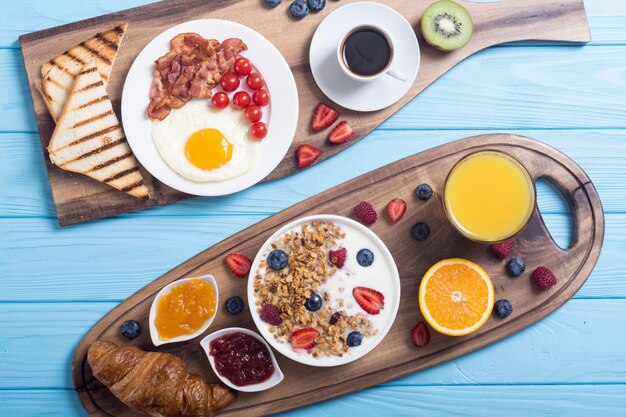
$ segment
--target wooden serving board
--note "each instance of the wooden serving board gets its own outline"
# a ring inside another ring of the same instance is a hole
[[[604,216],[600,200],[595,188],[583,170],[566,156],[545,144],[524,137],[499,134],[472,137],[440,146],[404,159],[361,176],[308,199],[240,232],[197,255],[154,281],[112,310],[91,329],[77,347],[72,363],[74,383],[81,402],[91,416],[135,416],[93,377],[85,360],[88,347],[97,339],[113,341],[122,344],[132,343],[146,349],[171,352],[183,358],[190,370],[212,381],[217,381],[199,344],[200,337],[191,341],[153,348],[148,330],[148,313],[155,294],[165,285],[180,278],[213,274],[217,279],[221,300],[236,295],[246,298],[247,280],[233,277],[225,263],[225,256],[232,252],[242,253],[253,259],[265,240],[281,226],[303,216],[318,214],[334,214],[352,217],[352,207],[361,200],[370,201],[380,214],[379,219],[371,228],[387,245],[397,264],[401,279],[402,292],[399,312],[391,329],[383,341],[368,355],[350,364],[333,368],[316,368],[298,364],[277,353],[277,358],[286,379],[275,388],[259,393],[240,393],[239,398],[221,413],[226,416],[257,416],[284,411],[352,392],[441,363],[498,341],[538,321],[565,303],[583,284],[591,272],[600,254],[604,233]],[[571,205],[574,221],[574,240],[571,248],[562,249],[554,243],[537,209],[526,229],[518,236],[514,253],[525,260],[528,269],[524,275],[515,279],[508,278],[504,270],[504,263],[492,255],[487,246],[469,241],[456,232],[445,217],[441,195],[447,173],[458,160],[469,153],[481,149],[496,149],[509,153],[524,163],[534,179],[547,178],[560,188]],[[417,302],[418,287],[422,276],[430,266],[443,258],[463,257],[481,264],[492,278],[497,298],[510,299],[514,307],[512,315],[506,319],[491,318],[478,332],[464,337],[448,337],[431,330],[432,340],[425,348],[415,348],[410,341],[410,330],[421,318]],[[221,306],[209,332],[222,328],[236,326],[256,329],[248,309],[236,316],[226,314]],[[545,292],[536,291],[529,274],[541,264],[555,271],[558,281],[556,286]],[[404,198],[408,204],[407,213],[398,224],[392,225],[383,212],[388,201],[395,197]],[[121,322],[128,319],[138,319],[145,331],[131,343],[120,335]],[[430,225],[431,235],[425,242],[417,242],[410,235],[411,226],[418,221],[425,221]],[[435,196],[426,202],[419,201],[414,194],[415,187],[424,181],[432,185]]]
[[[326,15],[342,5],[355,0],[330,1],[323,11],[309,15],[300,21],[295,21],[289,17],[286,4],[270,10],[263,7],[260,0],[168,0],[161,2],[21,36],[20,41],[53,196],[60,225],[80,223],[147,207],[167,204],[190,196],[167,187],[143,171],[151,196],[151,200],[139,200],[79,174],[66,172],[51,164],[48,158],[46,148],[55,126],[34,84],[40,77],[40,67],[44,61],[122,20],[130,24],[113,69],[108,91],[118,115],[123,83],[132,62],[145,45],[159,33],[172,26],[190,20],[202,18],[219,18],[240,22],[260,32],[276,45],[292,68],[298,88],[300,103],[298,127],[292,146],[281,163],[265,180],[283,177],[296,173],[295,150],[301,143],[310,143],[324,150],[323,159],[332,156],[366,135],[452,67],[471,54],[493,45],[512,41],[533,40],[588,42],[590,37],[583,0],[507,0],[491,3],[475,3],[458,0],[468,8],[474,21],[475,32],[469,44],[460,50],[450,53],[443,53],[427,45],[421,37],[419,22],[424,10],[433,0],[389,0],[381,1],[401,13],[416,29],[421,49],[421,65],[417,78],[409,92],[393,106],[377,112],[361,113],[339,108],[343,119],[349,121],[356,131],[355,138],[341,145],[333,145],[326,142],[327,131],[315,134],[308,128],[314,108],[319,101],[330,103],[316,85],[308,66],[308,50],[311,38],[317,26]]]

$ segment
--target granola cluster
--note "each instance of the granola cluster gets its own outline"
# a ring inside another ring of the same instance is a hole
[[[366,337],[373,336],[377,331],[365,314],[359,313],[350,316],[343,310],[345,303],[341,295],[332,295],[327,292],[321,294],[324,300],[323,308],[315,312],[308,311],[304,305],[313,292],[319,292],[320,286],[332,278],[337,271],[336,267],[329,262],[328,252],[336,245],[337,241],[345,237],[339,226],[326,222],[313,222],[302,225],[300,231],[290,231],[271,244],[272,249],[283,249],[289,256],[288,267],[278,271],[268,268],[265,260],[261,261],[254,279],[254,289],[257,309],[259,313],[264,305],[271,304],[279,308],[282,320],[281,325],[269,326],[269,330],[278,342],[289,342],[293,331],[303,328],[313,328],[319,331],[320,335],[316,340],[316,346],[308,351],[315,357],[341,356],[349,350],[345,339],[351,331],[358,330]],[[339,293],[343,292],[344,288],[339,288]]]

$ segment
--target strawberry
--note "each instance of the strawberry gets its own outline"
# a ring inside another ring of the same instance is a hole
[[[353,290],[353,295],[355,299],[362,309],[368,313],[373,315],[377,315],[384,306],[384,295],[381,293],[373,289],[365,287],[355,287]]]
[[[339,117],[339,112],[326,105],[319,102],[314,112],[313,118],[311,122],[311,127],[314,132],[318,132],[323,130],[331,126]]]
[[[322,150],[310,145],[304,144],[297,147],[297,159],[298,167],[302,168],[307,167],[313,164],[318,158],[322,154]]]
[[[341,248],[337,250],[333,250],[329,251],[329,258],[330,262],[339,268],[341,268],[344,266],[347,256],[347,252],[346,248]]]
[[[425,347],[430,341],[431,336],[428,328],[425,322],[421,321],[411,330],[411,339],[413,343],[416,347]]]
[[[316,338],[320,335],[319,331],[312,328],[304,328],[294,331],[291,335],[291,341],[292,349],[296,351],[312,349],[316,344]]]
[[[515,240],[508,240],[506,241],[490,245],[493,253],[499,257],[500,259],[504,259],[508,258],[512,250],[515,245]]]
[[[231,270],[236,276],[241,277],[245,277],[249,272],[251,267],[252,261],[247,257],[241,254],[235,253],[230,253],[226,258],[226,262]]]
[[[369,202],[363,201],[357,205],[352,209],[357,217],[366,224],[370,225],[374,224],[377,220],[377,214],[375,210]]]
[[[387,208],[387,212],[390,219],[392,223],[397,223],[404,215],[406,211],[407,205],[405,201],[398,198],[394,198],[388,203]]]
[[[348,123],[347,121],[341,121],[338,125],[334,127],[328,137],[328,141],[332,143],[342,143],[354,136],[354,131]]]
[[[544,266],[540,266],[536,268],[532,275],[532,277],[537,288],[542,291],[547,289],[555,285],[556,285],[557,281],[556,277],[551,270]]]

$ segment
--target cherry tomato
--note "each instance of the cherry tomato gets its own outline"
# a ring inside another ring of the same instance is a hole
[[[270,99],[269,94],[266,89],[260,89],[253,94],[252,98],[255,104],[259,106],[265,106],[269,103]]]
[[[264,86],[265,82],[263,78],[260,73],[256,72],[252,72],[247,76],[246,81],[247,85],[253,90],[258,90],[262,88]]]
[[[233,65],[233,67],[234,73],[240,76],[246,76],[250,74],[252,70],[252,66],[249,60],[245,58],[241,57],[237,59],[236,59]]]
[[[255,139],[260,141],[266,137],[268,132],[266,124],[262,122],[257,122],[253,124],[252,125],[250,129],[250,133]]]
[[[223,90],[229,92],[236,90],[239,86],[240,85],[240,81],[238,77],[234,74],[229,72],[225,72],[222,76],[220,80],[220,84]]]
[[[214,94],[212,98],[213,106],[218,109],[222,109],[226,108],[229,104],[229,98],[227,94],[223,92],[218,92]]]
[[[238,91],[233,97],[233,102],[234,106],[240,109],[245,109],[249,105],[251,100],[249,95],[247,92],[243,91]]]
[[[259,121],[262,117],[262,111],[260,107],[254,104],[250,104],[245,110],[244,115],[246,119],[252,123],[255,123]]]

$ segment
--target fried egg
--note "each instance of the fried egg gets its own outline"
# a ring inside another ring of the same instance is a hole
[[[164,121],[152,120],[152,137],[159,153],[167,165],[183,177],[195,182],[209,182],[222,181],[240,176],[250,171],[257,163],[260,143],[250,138],[248,134],[249,124],[245,119],[242,112],[228,107],[222,110],[213,109],[206,100],[192,100],[180,109],[173,109]]]

